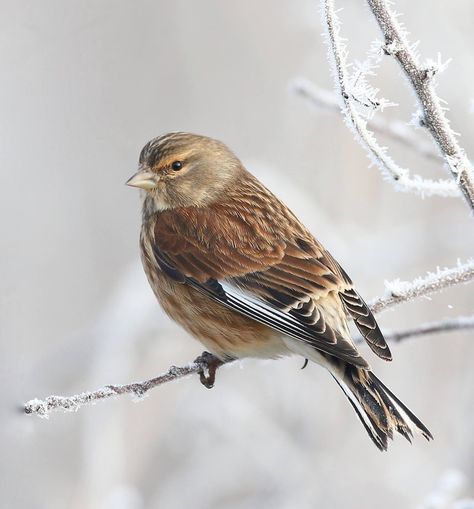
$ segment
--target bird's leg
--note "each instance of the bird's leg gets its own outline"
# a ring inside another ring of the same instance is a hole
[[[199,373],[201,383],[208,389],[212,388],[214,385],[216,373],[218,368],[224,364],[224,362],[215,356],[210,353],[205,351],[200,356],[196,358],[194,362],[200,365],[201,369]]]

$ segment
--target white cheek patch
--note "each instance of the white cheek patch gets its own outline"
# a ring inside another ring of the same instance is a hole
[[[158,192],[153,196],[153,201],[155,210],[158,211],[162,211],[166,210],[170,208],[168,201],[165,198],[162,193]]]
[[[143,197],[143,210],[145,215],[151,215],[156,212],[160,212],[171,208],[168,203],[162,192],[157,191],[152,194],[148,192],[143,192],[142,199]]]

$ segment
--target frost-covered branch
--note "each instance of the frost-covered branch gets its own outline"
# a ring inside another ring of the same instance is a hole
[[[469,316],[465,316],[424,323],[414,327],[401,330],[391,331],[384,330],[384,336],[387,341],[392,342],[397,342],[411,337],[455,331],[460,330],[465,330],[474,329],[474,315]]]
[[[50,413],[56,411],[71,412],[79,410],[82,406],[93,405],[103,400],[129,393],[136,398],[142,398],[152,389],[169,382],[174,381],[195,374],[202,374],[204,370],[209,370],[209,365],[200,357],[193,362],[185,366],[171,366],[167,372],[149,380],[122,385],[109,385],[94,391],[88,391],[68,397],[51,395],[44,399],[34,399],[27,402],[23,407],[26,414],[35,414],[43,418],[48,418]],[[425,323],[415,327],[401,330],[383,332],[387,341],[397,342],[410,337],[460,330],[474,329],[474,315]],[[363,337],[354,338],[356,343],[364,343]],[[222,362],[218,365],[226,364]]]
[[[424,179],[418,175],[411,176],[408,170],[400,167],[387,153],[386,148],[380,145],[368,127],[367,119],[373,111],[391,105],[388,101],[376,98],[377,91],[369,86],[365,81],[365,75],[369,74],[378,62],[373,62],[366,65],[369,69],[362,69],[352,77],[349,76],[347,57],[347,50],[343,40],[339,33],[340,29],[340,22],[335,12],[333,0],[322,0],[322,6],[323,24],[326,30],[326,40],[329,49],[328,54],[332,67],[336,88],[339,92],[341,99],[340,105],[346,124],[354,133],[356,139],[366,150],[372,162],[379,167],[384,177],[393,183],[396,189],[425,196],[437,195],[442,196],[454,196],[458,194],[458,190],[456,182],[442,180],[436,181],[429,179]],[[365,118],[359,111],[360,104],[369,109],[369,113]]]
[[[470,260],[464,264],[460,264],[456,267],[452,268],[439,269],[434,273],[430,273],[426,276],[417,278],[411,282],[397,280],[385,283],[386,290],[384,296],[374,300],[369,304],[374,313],[378,313],[393,305],[412,300],[419,297],[424,297],[454,285],[471,281],[474,279],[474,260]]]
[[[394,121],[388,122],[380,117],[374,116],[367,121],[368,129],[376,133],[381,134],[399,143],[430,160],[440,162],[442,158],[438,151],[434,150],[432,146],[425,141],[414,137],[406,124],[399,121]],[[334,92],[319,87],[310,81],[304,78],[297,78],[292,83],[291,87],[293,91],[304,99],[311,105],[319,109],[327,110],[339,114],[341,110],[340,103],[337,96]],[[449,196],[460,196],[460,190],[451,182],[446,182],[447,187],[453,187],[453,194]]]
[[[194,374],[200,374],[201,382],[207,387],[212,387],[216,370],[224,363],[209,354],[204,354],[186,366],[179,367],[173,366],[164,374],[146,381],[123,385],[109,385],[92,392],[88,391],[80,394],[68,397],[58,396],[50,396],[43,400],[35,399],[28,401],[24,406],[24,411],[28,414],[34,414],[47,418],[52,411],[77,411],[80,407],[93,404],[105,399],[124,394],[130,394],[136,397],[142,397],[150,390],[162,384]],[[470,281],[474,279],[474,260],[455,268],[445,269],[417,279],[410,283],[397,281],[386,284],[387,290],[386,295],[373,301],[370,306],[374,313],[381,312],[390,306],[435,292],[456,284]],[[474,316],[431,323],[423,324],[413,329],[392,332],[387,334],[387,339],[396,341],[413,336],[417,336],[437,332],[474,328]]]
[[[474,170],[464,151],[460,146],[445,114],[447,108],[441,105],[441,100],[436,93],[434,79],[435,75],[443,69],[439,58],[437,63],[432,61],[424,65],[421,65],[414,46],[410,46],[407,39],[407,33],[386,0],[366,0],[383,34],[385,40],[384,49],[385,53],[394,57],[398,62],[405,73],[418,99],[421,110],[419,117],[420,124],[427,128],[438,145],[455,181],[461,190],[472,211],[474,211]]]
[[[35,398],[25,403],[24,410],[26,414],[35,414],[43,418],[48,418],[51,412],[56,411],[73,412],[84,406],[93,405],[100,401],[125,394],[129,394],[137,398],[141,398],[145,396],[149,390],[166,383],[180,379],[193,374],[200,374],[201,382],[208,388],[212,387],[216,369],[225,363],[206,353],[187,365],[179,367],[175,366],[171,366],[168,371],[154,378],[145,381],[122,385],[108,385],[94,391],[88,391],[68,397],[51,395],[43,400]],[[205,374],[206,370],[210,374],[207,378]]]

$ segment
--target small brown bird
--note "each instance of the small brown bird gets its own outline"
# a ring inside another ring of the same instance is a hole
[[[395,430],[409,440],[415,430],[431,440],[431,433],[416,416],[372,373],[368,364],[355,347],[348,328],[348,317],[352,318],[371,349],[382,359],[391,360],[390,350],[369,308],[354,288],[351,279],[331,255],[300,222],[287,207],[246,170],[237,157],[222,142],[206,137],[176,131],[151,140],[141,151],[138,172],[127,181],[128,185],[143,189],[143,219],[140,242],[143,265],[152,289],[167,314],[201,342],[213,354],[223,360],[247,357],[270,358],[298,354],[327,368],[346,395],[372,440],[379,449],[385,450]]]

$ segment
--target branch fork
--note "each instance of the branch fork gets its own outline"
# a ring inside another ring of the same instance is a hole
[[[335,86],[342,100],[341,108],[346,124],[353,132],[357,141],[364,147],[371,161],[377,165],[386,179],[391,180],[397,190],[410,192],[423,196],[454,196],[461,192],[474,213],[474,170],[464,151],[460,146],[446,116],[446,109],[435,91],[434,76],[445,69],[448,62],[442,63],[439,55],[438,61],[428,61],[426,65],[422,66],[415,51],[416,45],[409,45],[406,32],[397,19],[397,15],[391,11],[386,0],[366,0],[383,34],[382,54],[393,56],[401,66],[417,98],[422,116],[418,115],[419,125],[427,128],[447,164],[453,178],[451,181],[425,179],[417,175],[411,176],[409,170],[399,166],[387,153],[386,148],[380,145],[370,128],[368,121],[370,117],[361,113],[356,106],[357,102],[352,99],[360,96],[351,90],[347,58],[348,52],[344,40],[340,35],[340,21],[334,7],[334,0],[321,0],[323,24],[326,30],[326,38],[329,60],[332,66]],[[373,99],[377,91],[364,80],[380,63],[372,51],[366,66],[365,72],[361,73],[362,85],[358,87],[363,95]],[[374,98],[374,102],[383,102]]]

